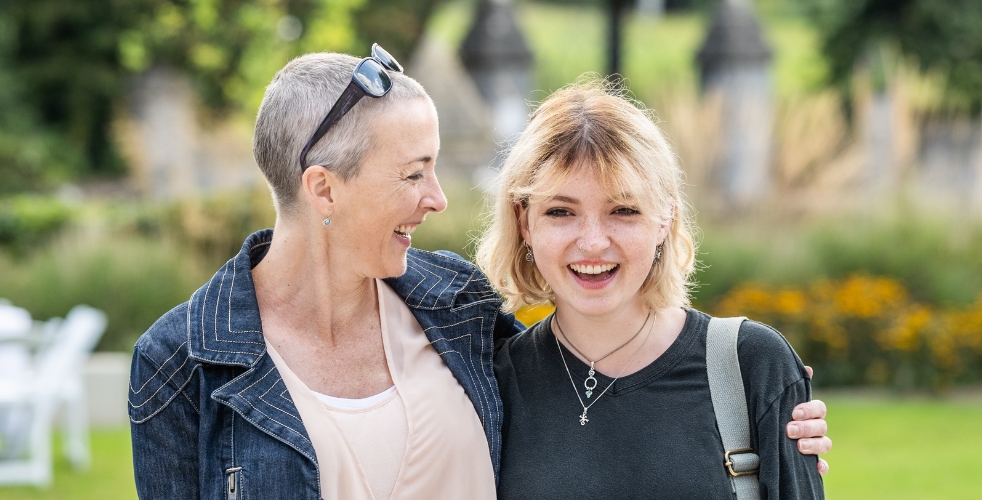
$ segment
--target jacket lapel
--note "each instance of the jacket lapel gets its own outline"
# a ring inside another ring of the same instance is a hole
[[[212,279],[192,296],[189,306],[188,340],[192,358],[211,364],[243,367],[247,369],[210,395],[213,399],[228,406],[264,432],[292,447],[316,464],[315,452],[295,406],[282,379],[266,349],[251,270],[265,255],[272,237],[272,230],[265,230],[253,234],[246,240],[240,252],[217,272]]]

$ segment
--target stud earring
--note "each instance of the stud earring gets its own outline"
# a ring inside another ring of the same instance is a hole
[[[525,246],[527,250],[525,257],[525,260],[530,263],[534,263],[534,256],[530,247],[527,242],[524,242]]]
[[[328,216],[328,218],[325,218],[322,222],[324,226],[328,226],[331,224],[331,220]]]

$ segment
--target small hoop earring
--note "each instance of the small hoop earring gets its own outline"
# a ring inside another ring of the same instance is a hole
[[[530,247],[527,242],[524,242],[525,248],[526,246],[527,252],[526,250],[525,260],[530,263],[534,263],[534,256]]]
[[[328,226],[331,224],[331,220],[328,216],[328,218],[325,218],[322,222],[324,226]]]

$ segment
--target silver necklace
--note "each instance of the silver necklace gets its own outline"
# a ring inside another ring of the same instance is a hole
[[[588,399],[591,398],[594,391],[597,385],[597,379],[593,376],[596,374],[594,367],[596,363],[600,362],[626,346],[631,342],[640,334],[651,315],[650,309],[648,315],[637,332],[624,343],[600,358],[595,360],[591,360],[578,349],[565,334],[559,321],[558,316],[555,317],[556,324],[560,334],[573,351],[590,363],[590,368],[587,376],[584,381],[585,393]]]
[[[636,358],[647,341],[653,328],[654,322],[652,322],[652,327],[649,329],[645,339],[640,345],[628,363],[624,366],[620,372],[602,392],[598,395],[598,399],[590,403],[590,405],[585,405],[573,379],[561,347],[558,337],[555,337],[559,352],[570,381],[572,385],[583,410],[582,414],[579,416],[580,424],[583,427],[589,420],[587,416],[589,410],[614,384],[623,374]]]

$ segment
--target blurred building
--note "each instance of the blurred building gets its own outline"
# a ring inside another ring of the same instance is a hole
[[[118,122],[117,133],[123,153],[132,169],[131,179],[138,191],[151,198],[168,199],[207,193],[254,187],[263,184],[263,178],[252,156],[251,123],[218,122],[209,127],[202,126],[195,93],[186,75],[157,66],[135,79],[130,93],[128,111]]]
[[[519,27],[513,5],[510,0],[482,0],[477,6],[473,23],[460,48],[460,58],[485,102],[492,112],[495,142],[500,146],[505,145],[524,130],[530,110],[527,100],[533,88],[532,75],[533,55]]]
[[[441,147],[438,163],[439,175],[443,178],[449,177],[470,183],[474,172],[485,169],[495,159],[494,122],[492,110],[485,102],[475,84],[467,73],[454,51],[441,40],[424,35],[406,69],[407,74],[418,81],[432,98],[437,109]]]
[[[771,159],[773,112],[771,84],[769,72],[772,52],[761,36],[761,31],[749,0],[721,0],[705,40],[697,56],[700,69],[703,94],[720,99],[720,151],[710,173],[710,179],[726,207],[750,207],[769,194],[771,184]]]

